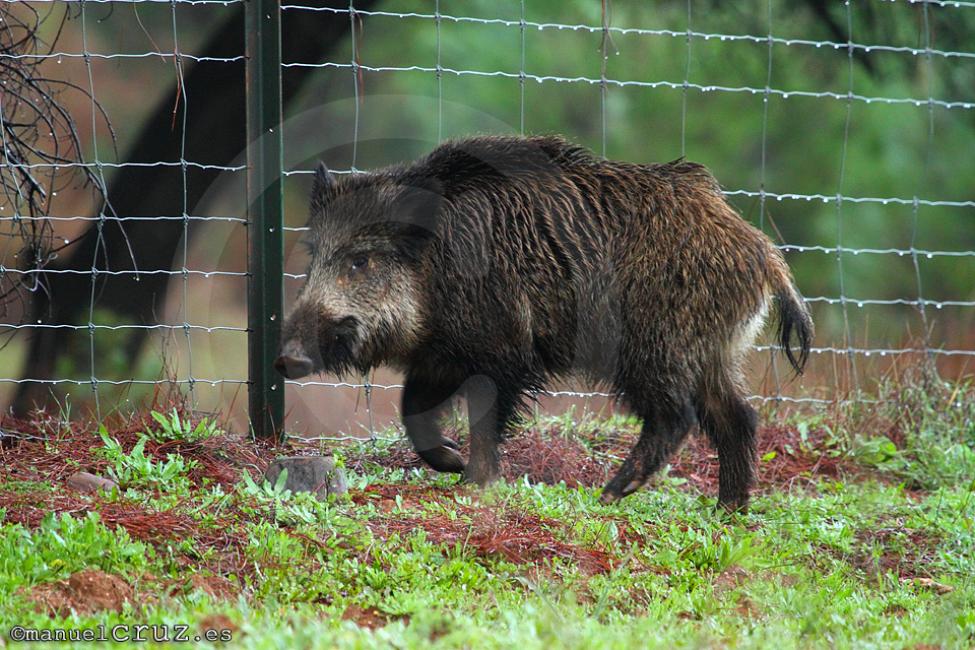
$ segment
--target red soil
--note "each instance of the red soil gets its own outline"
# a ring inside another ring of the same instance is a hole
[[[133,590],[121,577],[96,570],[87,569],[72,575],[66,580],[38,585],[27,593],[28,599],[33,602],[37,611],[54,616],[69,616],[72,611],[83,616],[106,610],[120,611],[125,603],[133,600]]]

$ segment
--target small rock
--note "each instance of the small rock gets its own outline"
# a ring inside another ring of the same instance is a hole
[[[78,472],[68,477],[67,482],[68,487],[84,493],[96,493],[101,490],[110,492],[114,488],[118,487],[114,481],[86,472]]]
[[[344,470],[335,466],[334,458],[321,456],[300,456],[275,459],[269,466],[265,474],[265,478],[271,485],[275,485],[282,470],[288,469],[284,487],[292,492],[305,491],[315,493],[318,499],[323,500],[329,495],[338,495],[346,493],[348,488]]]

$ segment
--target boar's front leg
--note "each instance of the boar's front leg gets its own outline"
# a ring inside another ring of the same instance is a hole
[[[470,458],[465,474],[465,479],[480,486],[485,486],[501,477],[499,445],[515,413],[520,391],[500,390],[494,381],[484,376],[476,376],[468,381],[465,386],[468,405],[470,428]]]
[[[433,382],[415,377],[407,377],[402,395],[402,417],[406,432],[419,456],[434,469],[443,472],[463,473],[465,468],[463,459],[457,450],[457,444],[443,437],[438,420],[458,386],[453,384]]]

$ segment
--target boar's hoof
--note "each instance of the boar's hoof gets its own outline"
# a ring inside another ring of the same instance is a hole
[[[637,491],[643,486],[644,482],[639,480],[631,480],[625,487],[621,488],[619,486],[620,481],[615,478],[604,487],[599,501],[604,504],[612,504],[629,495]]]
[[[601,504],[608,505],[615,503],[621,499],[623,495],[607,487],[602,490],[603,491],[599,498],[599,501]]]
[[[425,462],[434,469],[440,472],[463,473],[465,469],[465,464],[463,459],[450,441],[446,441],[440,446],[426,450],[418,451],[418,453]]]
[[[486,487],[501,478],[501,473],[500,469],[495,463],[483,462],[472,460],[464,473],[464,481],[467,483],[472,483],[481,487]]]

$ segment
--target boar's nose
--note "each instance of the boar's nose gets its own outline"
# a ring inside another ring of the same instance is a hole
[[[278,373],[287,378],[292,379],[296,379],[304,377],[312,373],[313,369],[313,363],[311,359],[304,355],[300,354],[290,354],[286,353],[279,356],[275,361],[274,366]]]

